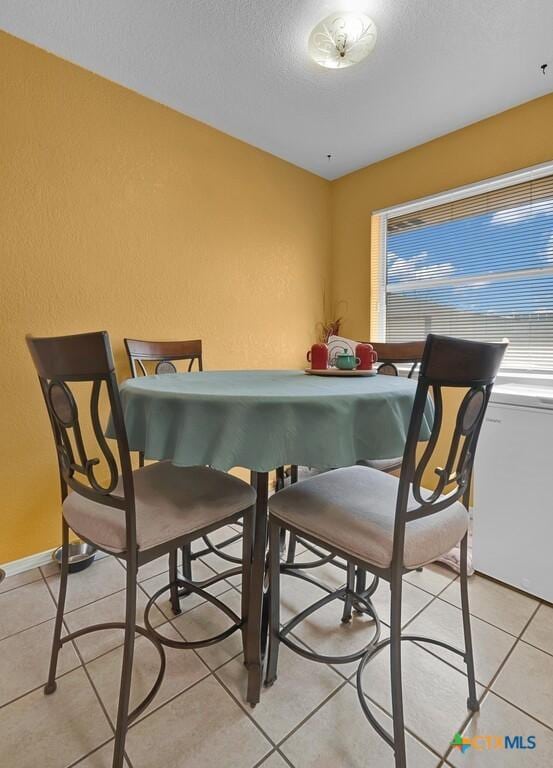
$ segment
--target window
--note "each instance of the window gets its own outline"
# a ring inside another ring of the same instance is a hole
[[[504,363],[504,369],[553,372],[553,175],[550,167],[547,175],[524,172],[499,184],[491,182],[469,191],[453,193],[433,200],[431,205],[415,204],[377,214],[377,231],[381,232],[379,255],[383,275],[372,298],[379,304],[375,317],[382,337],[389,341],[406,341],[424,337],[431,332],[486,341],[510,340]]]

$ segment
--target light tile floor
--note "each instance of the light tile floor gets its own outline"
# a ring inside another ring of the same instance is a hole
[[[356,664],[328,666],[312,663],[282,647],[277,683],[263,692],[260,704],[252,710],[245,702],[246,675],[242,660],[239,633],[219,644],[196,652],[167,649],[167,674],[157,697],[128,732],[127,759],[129,768],[343,768],[393,768],[393,753],[365,721],[354,688]],[[470,718],[466,708],[467,687],[462,661],[438,647],[405,644],[403,656],[408,763],[411,768],[453,767],[548,768],[553,765],[553,608],[478,576],[471,578],[470,587],[480,712]],[[65,647],[60,657],[58,690],[49,698],[41,691],[46,678],[59,580],[56,570],[49,566],[6,579],[0,590],[0,765],[12,768],[110,768],[121,658],[122,632],[108,631],[84,637]],[[462,640],[458,582],[454,573],[436,565],[405,577],[404,624],[414,634],[429,634],[457,644]],[[99,558],[89,570],[70,576],[66,630],[71,631],[92,622],[123,620],[125,568],[115,557]],[[340,623],[341,605],[330,605],[308,620],[295,634],[297,641],[317,650],[349,652],[367,642],[373,625],[361,616],[347,626]],[[167,637],[193,639],[222,631],[226,620],[215,608],[193,596],[183,602],[183,614],[174,618],[165,595],[151,617]],[[365,692],[378,719],[390,729],[389,656],[383,651],[365,671]],[[456,731],[471,736],[486,734],[536,736],[535,750],[468,751],[463,755],[449,744]],[[132,700],[141,699],[157,675],[157,653],[140,637],[136,644]],[[307,583],[283,576],[282,611],[283,620],[322,594]],[[151,594],[167,582],[166,557],[147,566],[139,573],[139,614]],[[240,580],[234,577],[212,588],[235,611],[240,608]],[[210,554],[195,564],[195,573],[202,579],[224,569],[224,561]],[[387,634],[389,588],[382,583],[373,598]],[[319,570],[318,577],[335,587],[341,580],[339,571],[328,565]]]

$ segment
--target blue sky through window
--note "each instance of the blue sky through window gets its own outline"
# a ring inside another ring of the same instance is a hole
[[[497,211],[387,234],[387,282],[396,287],[403,281],[416,281],[437,278],[470,278],[476,275],[490,275],[490,281],[471,285],[425,287],[415,291],[411,288],[408,293],[412,298],[479,313],[534,313],[553,312],[553,277],[527,277],[501,281],[494,280],[493,273],[548,267],[553,268],[553,200],[547,199]]]

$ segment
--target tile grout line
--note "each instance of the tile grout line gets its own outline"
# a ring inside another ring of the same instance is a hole
[[[5,708],[15,703],[23,698],[44,688],[46,682],[44,682],[22,693],[7,701],[0,705],[0,711]],[[55,676],[57,680],[61,679],[78,670],[81,665],[80,663],[72,669]]]
[[[114,737],[115,735],[115,729],[112,723],[106,708],[93,681],[75,641],[71,639],[71,643],[86,677],[87,678],[95,696],[106,719],[109,727],[112,731]],[[42,575],[46,586],[56,604],[56,610],[57,608],[57,602],[54,597],[52,590],[46,578],[43,573]],[[63,621],[63,625],[67,633],[71,635],[71,633],[65,619],[65,612],[64,610]],[[133,767],[125,752],[125,757],[130,767],[133,768]],[[81,760],[86,758],[86,755],[80,758]]]
[[[541,604],[539,601],[538,604],[515,641],[512,647],[487,687],[479,683],[484,690],[479,700],[482,701],[488,691],[506,662],[539,609]],[[458,577],[454,579],[439,592],[422,608],[413,615],[402,627],[402,633],[406,630],[411,623],[417,618],[438,599],[454,607],[460,611],[458,607],[440,598],[440,595],[454,583],[458,581]],[[445,762],[452,750],[451,744],[442,756],[436,749],[427,743],[417,734],[406,727],[407,731],[433,753],[439,757],[443,761]],[[464,673],[448,661],[439,656],[419,643],[414,643],[421,649],[433,656],[441,662],[446,664],[452,669],[466,677]],[[468,725],[474,714],[470,713],[467,718],[463,721],[459,732],[463,732]],[[371,702],[389,714],[377,701],[365,694]],[[347,681],[356,689],[356,685],[352,681],[353,674]],[[487,623],[499,630],[504,631],[488,622]],[[506,632],[509,636],[514,637],[511,633]]]
[[[267,760],[277,753],[277,749],[273,749],[271,752],[264,756],[251,767],[252,768],[261,768],[261,767],[265,762]]]
[[[155,626],[155,629],[159,629],[166,626],[167,624],[171,624],[175,630],[180,634],[184,641],[186,639],[173,624],[174,619],[185,615],[206,604],[209,601],[203,600],[202,602],[171,618],[167,618],[166,614],[154,603],[164,620]],[[83,665],[88,665],[116,650],[120,649],[124,644],[124,641],[114,646],[91,658],[86,660],[83,658]],[[81,607],[89,607],[95,603],[107,598],[125,591],[126,590],[119,590],[119,591],[98,599]],[[64,613],[64,626],[66,629],[68,634],[70,634],[70,629],[65,621],[65,616],[81,609],[79,608]],[[39,626],[42,624],[55,620],[55,615],[54,617],[53,617],[33,626]],[[30,627],[25,630],[21,630],[19,632],[2,639],[8,639],[8,637],[12,637],[16,634],[19,634],[35,627]],[[230,592],[230,588],[218,596],[224,595]],[[150,598],[149,594],[143,590],[142,590],[148,599]],[[141,587],[139,583],[137,587]],[[141,638],[141,635],[137,636]]]
[[[272,747],[272,750],[266,754],[255,764],[254,768],[262,765],[272,754],[276,753],[280,755],[289,766],[294,767],[286,757],[282,754],[274,741],[264,730],[247,709],[221,679],[219,674],[220,670],[235,660],[243,655],[243,650],[233,657],[212,670],[210,670],[210,674],[220,686],[235,703]],[[241,590],[234,584],[230,581],[227,581],[231,588],[241,596]],[[203,558],[198,558],[204,566],[208,567],[216,573],[221,573],[214,570],[209,564],[204,562]],[[187,640],[178,627],[173,627],[184,640]],[[199,654],[193,649],[196,654],[205,665]],[[226,594],[231,590],[229,589],[222,594]],[[261,692],[263,692],[263,684]],[[289,734],[284,738],[288,738]]]
[[[278,752],[280,747],[310,719],[331,699],[336,695],[348,684],[352,685],[351,680],[352,674],[348,678],[342,673],[329,664],[324,665],[337,674],[342,678],[341,684],[327,697],[318,705],[298,724],[282,739],[278,743]],[[428,744],[407,727],[406,730],[412,738],[430,752],[439,761],[438,765],[442,765],[444,759],[440,753],[433,747]],[[405,626],[415,619],[418,616],[446,589],[458,579],[454,578],[436,594],[432,595],[432,599],[427,603],[409,619]],[[380,711],[389,716],[385,709],[379,704],[370,699]],[[314,650],[304,641],[298,637],[296,639],[310,650]],[[410,585],[427,594],[432,594],[425,591],[415,585]]]
[[[347,684],[347,680],[343,678],[338,686],[321,702],[315,707],[279,741],[275,742],[264,730],[244,705],[227,686],[217,673],[225,666],[233,661],[230,660],[213,671],[213,675],[222,687],[237,704],[274,748],[273,752],[275,751],[284,758],[286,763],[294,768],[292,764],[280,750],[281,745],[286,741],[300,728],[322,707]],[[268,758],[270,755],[265,755],[262,762]],[[326,664],[324,666],[331,668],[330,665]],[[263,694],[263,687],[261,692]]]
[[[495,691],[492,691],[492,687],[505,667],[508,661],[521,640],[522,636],[539,610],[541,603],[539,602],[527,621],[523,626],[515,642],[499,666],[496,672],[484,690],[478,700],[479,706],[490,692],[496,695]],[[459,733],[464,733],[470,722],[477,713],[471,713],[462,727]],[[515,705],[515,708],[537,722],[541,722],[531,715]],[[448,758],[452,752],[453,748],[451,744],[444,754],[444,761]],[[502,697],[498,697],[510,704],[512,703]],[[553,730],[548,726],[548,730]]]
[[[286,764],[292,768],[296,768],[290,760],[285,754],[285,753],[280,750],[280,748],[276,748],[278,749],[274,751],[278,754],[285,763]]]
[[[19,630],[15,632],[0,638],[0,643],[4,641],[15,637],[25,632],[43,625],[55,620],[55,612],[54,615],[44,620],[37,622],[37,623]],[[53,605],[57,608],[57,606]]]
[[[97,753],[106,746],[115,741],[111,738],[103,743],[96,747],[85,755],[78,758],[78,760],[68,765],[67,768],[76,768],[86,760]],[[125,751],[125,763],[129,768],[133,768],[127,755]]]
[[[527,645],[549,656],[553,657],[553,653],[547,651],[526,641],[523,637],[515,635],[471,613],[471,619],[475,618],[489,626],[506,635],[514,641],[508,656],[519,641],[525,645]],[[426,647],[422,642],[414,641],[415,645],[450,667],[455,670],[466,676],[466,672],[456,666],[448,660],[442,657],[431,647]],[[524,628],[523,633],[537,613],[542,604],[541,602],[534,611]],[[476,679],[477,684],[486,689],[486,684]],[[462,611],[456,606],[449,604],[460,612]]]
[[[406,733],[410,735],[413,740],[422,746],[425,750],[429,752],[440,761],[444,760],[442,754],[419,734],[404,723],[404,729]],[[392,713],[387,710],[384,705],[378,702],[363,691],[363,695],[381,712],[385,714],[393,723],[393,718]],[[350,680],[348,682],[357,692],[357,686]]]
[[[53,596],[51,591],[46,583],[40,567],[39,569],[41,574],[39,578],[26,584],[20,585],[4,592],[0,593],[0,602],[3,595],[12,593],[19,589],[35,584],[40,581],[46,586],[49,595],[53,602],[55,610],[53,615],[43,620],[36,622],[36,623],[24,628],[8,634],[0,638],[0,643],[6,640],[14,637],[26,631],[47,623],[50,621],[55,620],[57,609],[57,604]]]
[[[299,730],[323,707],[349,683],[352,687],[357,688],[350,680],[356,672],[347,677],[333,666],[327,663],[323,664],[342,678],[340,685],[327,697],[318,705],[301,721],[277,743],[276,751],[284,757],[289,765],[295,768],[293,765],[280,750],[280,747],[294,735]],[[428,744],[418,735],[413,731],[406,727],[407,733],[417,742],[440,761],[437,766],[441,767],[444,763],[444,758],[435,748]],[[388,716],[390,715],[380,704],[372,699],[369,700],[376,706],[378,710]],[[295,639],[308,649],[314,651],[311,646],[293,633]],[[446,585],[445,589],[450,585]],[[424,607],[428,607],[429,603]],[[423,608],[418,613],[422,612]]]
[[[546,650],[539,646],[537,646],[521,637],[520,642],[548,656],[553,657],[553,651],[550,651]]]
[[[218,671],[233,660],[229,659],[218,667],[211,669],[206,665],[208,672],[196,682],[180,691],[172,697],[153,710],[142,717],[139,722],[155,712],[159,711],[165,705],[170,703],[196,685],[212,676],[231,697],[250,718],[254,723],[258,729],[274,748],[271,752],[264,756],[256,766],[261,765],[268,757],[276,752],[284,759],[287,764],[292,765],[285,755],[281,752],[280,747],[286,741],[300,728],[322,707],[345,686],[349,682],[352,686],[351,679],[352,675],[348,678],[337,669],[328,664],[324,664],[341,677],[343,680],[339,686],[282,739],[276,744],[263,730],[242,706],[236,698],[219,678]],[[482,685],[483,692],[479,700],[481,703],[490,692],[542,725],[549,730],[553,730],[551,727],[526,712],[521,708],[506,699],[491,689],[493,685],[502,671],[518,644],[523,643],[540,651],[549,656],[553,654],[523,640],[523,636],[531,622],[532,622],[543,603],[539,600],[536,606],[528,620],[518,635],[513,635],[509,632],[473,614],[471,616],[489,625],[511,637],[515,638],[515,642],[487,686]],[[75,645],[75,641],[71,641],[78,659],[79,659],[79,665],[73,669],[58,675],[57,679],[61,678],[75,671],[82,666],[97,697],[112,729],[111,721],[102,703],[101,699],[87,670],[87,664],[121,647],[121,644],[113,648],[86,662],[84,660]],[[432,595],[432,599],[422,608],[414,614],[406,623],[402,630],[403,631],[413,622],[431,605],[438,599],[442,602],[450,605],[460,612],[458,606],[443,599],[441,596],[458,578],[454,578],[436,594],[431,593],[411,582],[406,582],[428,595]],[[0,593],[0,598],[2,594],[9,593],[42,580],[45,584],[57,610],[57,603],[48,580],[52,578],[53,574],[49,576],[44,575],[41,567],[39,567],[40,577],[31,581]],[[84,604],[67,612],[69,614],[124,591],[123,589],[111,593]],[[24,629],[7,636],[2,639],[7,639],[31,629],[54,620],[55,616]],[[158,609],[165,620],[158,627],[166,626],[169,623],[180,636],[186,639],[180,630],[172,624],[172,619],[168,618],[164,612]],[[110,739],[100,745],[86,755],[79,757],[77,761],[70,765],[74,766],[109,743]],[[33,689],[0,706],[0,709],[37,690],[44,685],[40,685]],[[237,594],[241,594],[240,589],[233,583],[225,580],[229,587],[221,594],[228,594],[232,588]],[[406,729],[418,741],[425,745],[433,754],[437,754],[433,748],[428,746],[417,735]],[[438,756],[441,761],[440,765],[445,765],[447,758],[451,753],[451,747],[449,747],[444,756]],[[206,600],[185,611],[179,615],[184,615],[205,604]],[[459,673],[463,674],[459,669],[450,664],[439,656],[433,655],[443,663],[446,663]],[[137,582],[137,585],[148,600],[150,597],[146,591],[142,586],[142,582]],[[475,713],[471,713],[462,727],[464,731]],[[196,651],[196,649],[191,649],[204,665],[205,663]],[[214,569],[200,559],[204,566],[217,573]],[[377,702],[373,702],[377,706],[380,711],[387,712]],[[160,573],[149,577],[153,579],[166,572],[162,570]],[[65,614],[64,617],[64,629],[69,632],[69,629],[65,621]],[[309,648],[310,646],[300,639],[301,643]],[[417,646],[424,650],[431,651],[423,646]],[[118,563],[123,567],[122,563]],[[132,727],[137,723],[133,723]]]
[[[153,708],[151,711],[149,710],[138,719],[132,722],[129,726],[129,731],[138,726],[154,714],[160,711],[164,707],[170,704],[185,693],[187,693],[193,688],[209,679],[214,674],[209,670],[205,675],[200,678],[168,698],[157,707]]]
[[[22,587],[31,585],[42,579],[41,575],[23,584],[19,584],[15,586],[3,589],[0,593],[0,598],[4,595],[8,594]],[[13,576],[8,576],[3,584],[7,587],[10,578],[13,578],[20,574],[16,574]],[[36,567],[40,572],[40,565]]]
[[[293,728],[277,743],[279,748],[297,732],[320,710],[347,685],[347,680],[342,679],[339,685],[321,702]]]
[[[504,628],[497,625],[486,619],[471,612],[470,615],[475,618],[492,627],[514,638],[518,639],[518,635]],[[457,605],[446,600],[439,596],[438,596],[440,601],[445,604],[455,608],[459,611],[462,609]],[[543,603],[536,598],[530,598],[533,600],[538,602],[538,609]],[[532,612],[532,617],[534,615]]]
[[[335,695],[339,693],[346,685],[350,685],[357,690],[355,685],[351,682],[351,678],[343,678],[343,682],[319,705],[283,739],[279,743],[279,747],[293,735],[300,728],[320,709]],[[414,740],[420,744],[435,757],[439,760],[443,760],[439,752],[428,744],[418,735],[406,726],[405,730]],[[367,696],[377,709],[391,719],[390,715],[382,705]],[[310,646],[300,639],[301,643],[311,650]],[[325,664],[330,668],[335,671],[331,665]]]
[[[435,595],[434,599],[429,602],[419,611],[410,618],[402,628],[402,632],[428,608],[438,600],[456,609],[462,617],[462,610],[455,604],[445,600],[441,596],[445,590],[458,580],[458,577],[447,586]],[[471,618],[474,618],[503,633],[514,639],[514,642],[511,651],[514,649],[522,635],[516,635],[476,615],[469,611]],[[456,667],[449,661],[440,656],[431,648],[426,647],[423,643],[414,642],[417,646],[428,653],[462,674],[466,676],[466,673]],[[537,606],[524,626],[523,633],[536,614],[542,604],[539,600]],[[475,681],[484,688],[486,688],[485,684]],[[469,597],[469,606],[470,604],[470,595]]]
[[[133,727],[164,707],[165,705],[169,704],[181,695],[189,690],[197,684],[205,680],[212,675],[212,671],[199,655],[195,649],[187,649],[183,652],[193,652],[207,671],[197,680],[182,689],[157,706],[152,707],[153,701],[150,705],[150,709],[138,719],[129,725],[128,731]],[[166,620],[154,628],[163,627],[170,624],[174,631],[186,642],[186,639],[174,624],[172,619],[168,619],[161,609],[157,608]],[[122,647],[123,643],[101,654],[88,662],[83,661],[83,665],[86,669],[86,665]],[[177,616],[182,616],[207,603],[209,601],[203,601],[200,603]],[[149,600],[150,597],[147,592],[141,587],[141,583],[137,581],[137,587],[141,589]],[[129,757],[126,755],[130,768],[133,768]],[[108,718],[111,726],[111,719],[108,714]],[[224,594],[231,590],[226,590]],[[98,691],[97,696],[100,698]],[[139,635],[139,638],[144,636]],[[144,639],[147,640],[146,636]],[[91,684],[95,687],[93,683]]]
[[[251,706],[247,707],[235,695],[215,671],[212,674],[217,682],[240,709],[254,725],[256,728],[270,744],[272,748],[271,752],[277,749],[276,742],[269,736],[258,722],[254,719],[252,714],[248,709],[253,709]],[[266,760],[270,753],[263,756],[262,762],[265,758]],[[223,668],[227,664],[223,664],[217,671]],[[234,661],[236,657],[234,659],[228,662]],[[261,694],[264,693],[262,689]]]
[[[482,574],[474,574],[486,581],[506,589],[507,591],[515,593],[530,600],[538,603],[538,607],[542,605],[548,605],[544,601],[532,596],[527,593],[488,577]],[[455,583],[459,581],[459,575],[457,575],[444,587],[438,592],[434,594],[411,582],[405,582],[428,594],[433,594],[433,598],[438,598],[441,602],[455,608],[459,611],[462,611],[458,605],[447,600],[441,595]],[[506,634],[518,639],[518,635],[495,624],[490,621],[471,612],[471,616]],[[436,601],[433,599],[423,608],[407,622],[404,628],[426,608]],[[469,576],[469,586],[471,580]],[[553,656],[553,653],[548,654]]]
[[[479,699],[479,703],[482,702],[518,644],[521,640],[522,636],[537,613],[541,605],[541,601],[539,601],[518,636],[511,633],[469,612],[472,617],[476,618],[515,639],[515,641],[487,686],[477,681],[479,685],[484,689]],[[447,660],[442,658],[430,648],[426,648],[423,644],[414,643],[420,648],[465,677],[467,677],[466,673],[456,667]],[[475,713],[470,713],[463,722],[459,731],[461,733],[465,731],[469,724]],[[416,618],[435,601],[433,600],[407,622],[402,631],[407,628],[412,621]],[[461,610],[456,605],[444,600],[440,596],[444,590],[443,590],[435,597],[455,608],[461,613]],[[451,744],[441,758],[445,761],[452,751]],[[525,712],[528,716],[532,717],[530,714]],[[538,723],[540,721],[533,717]]]
[[[486,695],[490,692],[515,708],[549,730],[553,732],[553,727],[543,722],[523,709],[491,689],[492,686],[518,644],[520,642],[524,643],[522,636],[535,616],[541,604],[541,602],[535,609],[523,627],[508,653],[502,661],[495,674],[487,685],[477,681],[477,683],[483,690],[478,702],[482,702]],[[420,649],[425,651],[442,663],[447,665],[454,671],[462,675],[466,678],[466,673],[454,666],[447,660],[439,656],[430,649],[425,647],[421,644],[415,643]],[[444,755],[440,756],[436,749],[425,742],[420,735],[408,728],[405,729],[421,742],[435,754],[439,756],[445,761],[452,750],[448,748]],[[463,721],[459,733],[465,730],[475,713],[470,713]],[[365,694],[370,701],[390,715],[376,700]],[[352,687],[357,687],[352,680],[353,674],[348,681]],[[515,637],[509,633],[505,633],[511,637]]]

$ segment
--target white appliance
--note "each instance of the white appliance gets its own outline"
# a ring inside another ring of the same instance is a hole
[[[516,384],[505,384],[494,387],[482,429],[474,469],[474,503],[473,562],[476,570],[553,603],[553,388]]]

